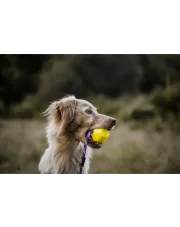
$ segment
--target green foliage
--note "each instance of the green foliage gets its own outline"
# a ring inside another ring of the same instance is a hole
[[[158,58],[160,57],[157,55],[140,55],[140,60],[143,73],[143,77],[141,81],[140,82],[140,87],[142,92],[147,93],[151,92],[155,87],[162,85],[164,85],[164,80],[163,76],[164,72],[163,70],[165,67],[166,66],[162,62],[162,57]]]
[[[34,93],[37,91],[39,82],[38,78],[36,74],[40,69],[42,65],[42,62],[44,58],[43,56],[33,55],[1,55],[0,58],[0,101],[3,102],[6,107],[8,107],[12,104],[21,102],[24,98],[24,97],[30,93]]]
[[[116,97],[120,95],[125,92],[133,93],[139,91],[139,82],[141,79],[141,73],[139,69],[138,55],[79,55],[71,61],[71,66],[74,73],[75,78],[77,78],[80,83],[74,87],[72,82],[71,86],[73,86],[72,93],[77,92],[77,95],[81,96],[85,96],[91,93],[99,94],[103,94],[110,97]]]
[[[150,103],[147,96],[142,95],[138,95],[132,98],[133,97],[131,97],[128,102],[124,103],[124,105],[119,112],[119,116],[122,120],[126,121],[135,120],[149,120],[149,119],[154,117],[156,114],[154,106]]]
[[[27,96],[24,100],[24,101],[19,104],[15,105],[11,105],[13,106],[9,109],[9,117],[12,116],[14,116],[14,118],[23,119],[36,117],[39,113],[39,109],[38,111],[34,105],[34,98],[33,100],[32,96]]]
[[[102,110],[107,114],[120,115],[125,119],[134,118],[132,119],[151,118],[157,114],[154,109],[157,105],[157,112],[162,116],[164,108],[173,114],[179,110],[179,106],[174,104],[179,102],[178,93],[175,88],[169,95],[166,87],[170,84],[174,84],[180,81],[180,59],[179,55],[36,55],[2,55],[0,58],[0,115],[7,116],[29,118],[36,116],[46,109],[51,101],[58,99],[67,94],[74,94],[78,98],[85,98],[89,97],[96,104],[100,105]],[[157,94],[153,93],[152,101],[146,100],[142,101],[143,93],[151,93],[155,89]],[[142,97],[141,98],[131,99],[123,97]],[[129,103],[129,107],[123,104],[124,100]],[[166,91],[166,95],[162,93]],[[156,88],[159,87],[159,92]]]
[[[179,115],[180,111],[180,84],[172,84],[174,85],[169,85],[165,88],[167,89],[159,89],[157,90],[152,94],[151,101],[156,107],[157,110],[162,117],[166,117],[171,114],[175,115]]]
[[[72,92],[66,87],[69,82],[73,77],[73,73],[69,65],[68,60],[71,60],[70,56],[67,61],[65,57],[59,57],[55,56],[54,58],[50,58],[46,63],[46,64],[39,75],[40,78],[39,89],[37,93],[34,97],[34,103],[37,109],[43,111],[49,104],[51,101],[59,99],[63,96]],[[74,80],[76,80],[75,77]]]

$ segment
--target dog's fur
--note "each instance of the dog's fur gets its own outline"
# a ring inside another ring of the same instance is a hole
[[[45,151],[40,161],[39,165],[39,169],[40,173],[77,173],[80,167],[81,157],[83,146],[84,141],[85,143],[85,136],[88,131],[95,128],[105,128],[111,130],[115,123],[115,119],[109,117],[98,113],[96,108],[90,103],[84,100],[77,99],[73,96],[68,96],[58,101],[53,102],[45,112],[48,117],[48,123],[46,131],[46,136],[48,141],[49,147]],[[86,155],[86,161],[82,173],[88,173],[91,155],[92,155],[92,149],[90,148],[91,144],[88,144]]]

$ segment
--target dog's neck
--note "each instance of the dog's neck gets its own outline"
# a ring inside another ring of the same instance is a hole
[[[69,137],[68,135],[59,135],[57,136],[59,137],[54,139],[55,143],[53,144],[52,145],[52,158],[53,172],[58,173],[76,173],[78,170],[80,166],[80,164],[82,149],[81,143],[79,141]]]

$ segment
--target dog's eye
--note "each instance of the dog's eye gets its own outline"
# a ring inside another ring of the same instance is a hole
[[[92,110],[91,109],[87,109],[85,112],[88,114],[92,114]]]

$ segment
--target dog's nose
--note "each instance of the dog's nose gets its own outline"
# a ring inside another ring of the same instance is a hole
[[[112,118],[111,121],[112,126],[115,126],[116,122],[116,119],[114,118]]]

